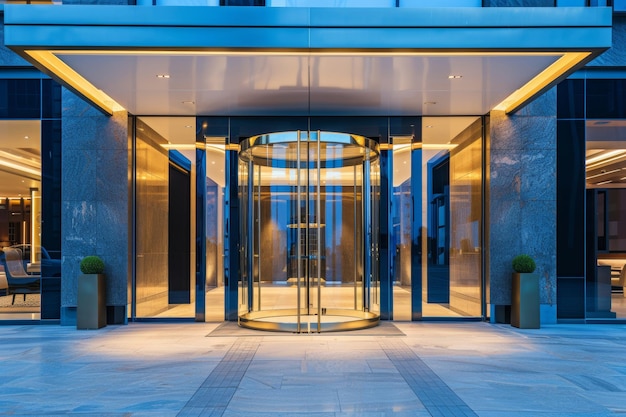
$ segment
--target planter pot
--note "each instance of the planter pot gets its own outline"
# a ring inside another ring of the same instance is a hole
[[[540,307],[539,284],[539,275],[532,273],[513,273],[512,288],[511,325],[518,328],[536,329],[540,328]]]
[[[105,278],[105,274],[85,274],[80,276],[79,275],[78,286],[77,317],[77,329],[98,329],[106,326],[106,302],[105,298],[106,294]]]

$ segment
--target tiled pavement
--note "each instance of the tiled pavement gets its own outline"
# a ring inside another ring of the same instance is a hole
[[[626,325],[550,325],[538,330],[523,330],[485,323],[397,323],[366,332],[291,335],[249,331],[219,333],[215,323],[135,323],[125,326],[111,326],[95,331],[82,331],[56,325],[0,326],[0,415],[31,416],[299,416],[525,416],[602,416],[626,414]]]

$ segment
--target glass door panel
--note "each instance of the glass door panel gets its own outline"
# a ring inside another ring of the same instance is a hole
[[[367,139],[351,135],[323,132],[286,132],[252,137],[242,142],[240,153],[240,195],[242,203],[242,264],[243,273],[240,309],[240,324],[247,327],[302,332],[368,327],[377,324],[378,315],[370,312],[372,300],[370,293],[372,273],[372,248],[376,248],[371,219],[362,220],[372,215],[372,195],[370,189],[371,162],[378,158],[377,144]]]

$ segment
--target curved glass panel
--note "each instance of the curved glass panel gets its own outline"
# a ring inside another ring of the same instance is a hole
[[[251,137],[240,144],[239,186],[242,209],[242,273],[239,316],[240,325],[260,329],[299,332],[316,332],[370,327],[378,324],[377,225],[374,221],[373,204],[378,192],[378,144],[362,136],[329,132],[282,132]]]

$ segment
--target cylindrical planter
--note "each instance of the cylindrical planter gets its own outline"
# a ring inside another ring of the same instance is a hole
[[[532,273],[513,273],[512,288],[511,325],[518,328],[535,329],[540,328],[540,306],[539,283],[539,275]]]
[[[105,274],[85,274],[80,276],[79,275],[78,286],[77,315],[77,329],[99,329],[106,325],[106,298]]]

